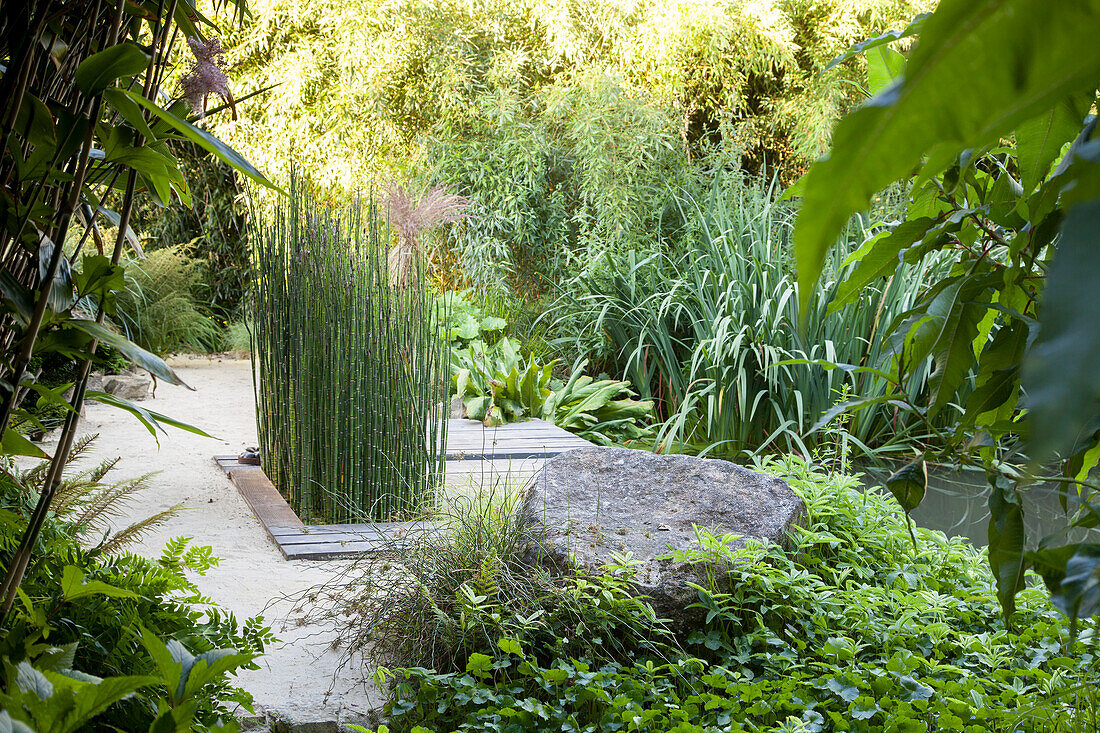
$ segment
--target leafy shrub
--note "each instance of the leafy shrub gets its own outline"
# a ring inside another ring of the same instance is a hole
[[[142,488],[148,476],[108,484],[105,479],[116,463],[108,460],[85,470],[73,471],[71,464],[87,450],[94,437],[85,437],[75,445],[68,470],[56,492],[52,512],[40,533],[38,555],[21,584],[19,608],[1,625],[0,655],[12,666],[28,660],[41,669],[39,635],[48,636],[48,648],[67,648],[64,668],[106,679],[155,673],[149,647],[157,640],[199,654],[230,648],[248,657],[235,659],[235,666],[258,669],[253,661],[274,638],[259,616],[240,624],[233,614],[226,614],[199,591],[189,574],[202,575],[219,563],[209,547],[191,547],[189,537],[171,540],[159,558],[149,559],[124,551],[125,545],[175,511],[161,512],[114,533],[106,532],[107,522]],[[21,471],[9,466],[0,476],[0,567],[7,567],[33,508],[49,462]],[[162,691],[146,685],[132,697],[112,701],[113,705],[80,731],[146,729],[158,715],[158,700]],[[195,714],[200,725],[212,725],[236,705],[251,706],[251,696],[219,673],[191,693]],[[110,592],[73,592],[75,587],[110,588]]]
[[[553,392],[544,407],[543,413],[554,424],[600,445],[624,444],[644,440],[652,436],[652,427],[647,424],[653,416],[653,400],[637,401],[629,382],[609,379],[595,379],[582,373],[588,362],[583,360],[574,366],[574,370],[565,384],[551,384]]]
[[[820,473],[798,459],[766,463],[766,470],[785,477],[806,502],[809,517],[794,533],[789,551],[767,544],[734,549],[728,539],[700,531],[698,548],[680,555],[700,566],[699,605],[706,613],[706,623],[687,638],[688,649],[698,655],[659,659],[641,652],[629,660],[560,655],[548,661],[533,653],[532,646],[504,638],[494,650],[470,655],[458,671],[417,668],[379,671],[391,684],[393,729],[524,731],[534,729],[724,731],[1075,731],[1096,728],[1097,703],[1093,688],[1100,675],[1094,645],[1096,626],[1089,620],[1077,640],[1071,639],[1069,625],[1035,586],[1023,591],[1012,627],[1005,627],[992,578],[979,552],[959,539],[948,540],[940,533],[918,528],[916,552],[894,499],[874,489],[862,492],[855,478]]]
[[[422,171],[423,184],[449,186],[472,199],[469,220],[451,232],[455,263],[474,286],[499,288],[526,299],[553,293],[556,282],[598,251],[655,250],[680,227],[673,199],[680,189],[700,194],[700,182],[714,169],[770,167],[791,176],[816,157],[827,142],[833,121],[861,97],[862,59],[849,60],[828,75],[819,72],[851,44],[908,19],[931,4],[926,0],[735,0],[677,0],[558,2],[550,0],[439,0],[428,3],[414,0],[290,3],[259,0],[249,24],[226,38],[235,73],[247,87],[273,86],[262,103],[245,107],[240,120],[221,123],[218,132],[267,170],[286,172],[286,150],[292,149],[328,192],[352,192],[380,170]]]
[[[221,334],[216,323],[201,310],[196,293],[202,282],[202,263],[188,255],[183,244],[152,251],[144,261],[135,261],[127,269],[127,288],[117,295],[118,318],[135,343],[157,354],[167,354],[185,350],[204,352],[216,350],[220,344]]]
[[[479,343],[472,344],[464,351],[452,352],[452,375],[455,393],[463,399],[468,419],[480,420],[487,426],[495,426],[527,417],[540,417],[543,413],[545,404],[552,393],[549,387],[553,364],[537,365],[533,359],[523,360],[518,353],[519,343],[505,336],[490,349]]]
[[[507,328],[508,323],[504,318],[486,313],[480,305],[470,300],[470,291],[448,291],[436,296],[436,313],[438,321],[435,326],[438,335],[450,343],[452,350],[467,348],[475,343],[491,344]]]

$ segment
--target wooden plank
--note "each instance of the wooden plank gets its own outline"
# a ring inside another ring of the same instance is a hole
[[[375,543],[365,542],[349,543],[341,545],[341,543],[279,546],[287,560],[327,560],[351,558],[379,549]]]
[[[529,420],[488,429],[472,420],[451,420],[448,425],[448,435],[444,484],[456,484],[472,482],[488,489],[487,483],[504,480],[521,483],[534,475],[550,456],[593,444],[543,420]],[[386,541],[385,536],[415,527],[417,523],[400,522],[328,525],[303,525],[260,467],[239,464],[235,455],[214,457],[245,499],[285,558],[290,559],[326,560],[350,557],[379,549]]]

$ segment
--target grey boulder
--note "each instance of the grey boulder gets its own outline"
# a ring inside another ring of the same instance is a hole
[[[152,378],[144,372],[135,371],[114,375],[107,375],[103,377],[103,391],[129,401],[139,401],[149,398],[152,392]]]
[[[536,527],[540,560],[561,568],[572,559],[583,569],[596,570],[613,560],[613,554],[630,552],[637,562],[634,584],[639,594],[647,595],[659,617],[671,621],[673,628],[681,631],[701,620],[701,612],[688,608],[698,600],[697,591],[689,586],[699,578],[692,564],[665,557],[671,552],[698,548],[695,527],[705,528],[717,535],[737,534],[734,546],[743,545],[747,539],[783,544],[804,512],[804,504],[785,482],[727,461],[682,455],[658,455],[644,451],[596,446],[570,451],[551,458],[529,483],[523,509],[529,522]]]

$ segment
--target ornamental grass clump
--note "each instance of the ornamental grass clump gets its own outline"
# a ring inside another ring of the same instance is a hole
[[[509,475],[453,492],[401,533],[382,533],[375,550],[361,555],[324,583],[308,590],[296,599],[303,623],[333,627],[348,662],[354,654],[388,665],[460,672],[471,655],[480,659],[518,643],[547,665],[555,658],[583,655],[590,658],[626,660],[641,649],[651,656],[665,655],[672,639],[656,619],[650,605],[630,592],[630,558],[593,576],[572,568],[547,566],[540,551],[546,531],[523,511],[525,490]]]
[[[292,181],[290,195],[276,203],[269,217],[254,217],[254,296],[252,311],[258,426],[264,469],[303,521],[339,522],[392,519],[419,509],[433,494],[442,473],[445,441],[448,356],[443,342],[432,331],[435,303],[417,276],[400,289],[390,284],[386,246],[374,205],[359,200],[344,212],[319,208],[297,179]],[[413,271],[423,266],[414,259]]]

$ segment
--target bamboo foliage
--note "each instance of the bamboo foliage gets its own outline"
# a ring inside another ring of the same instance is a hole
[[[413,512],[431,499],[442,476],[445,440],[448,356],[445,345],[431,330],[435,302],[419,277],[411,277],[406,288],[391,287],[385,235],[373,204],[360,200],[346,212],[320,209],[296,179],[287,198],[277,201],[270,216],[254,216],[253,352],[256,361],[258,430],[265,470],[304,521],[340,522],[390,519]]]

